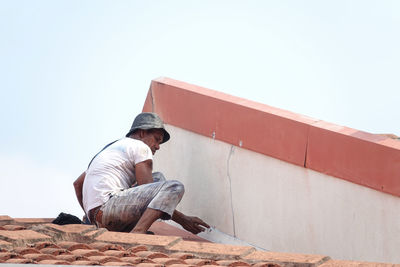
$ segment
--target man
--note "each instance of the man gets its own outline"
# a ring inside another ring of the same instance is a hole
[[[125,138],[115,141],[107,146],[93,158],[88,168],[74,183],[75,191],[79,202],[91,223],[112,231],[118,231],[140,233],[145,233],[156,219],[171,219],[180,224],[185,229],[195,234],[205,230],[210,226],[197,217],[187,216],[175,209],[184,194],[184,186],[180,182],[175,180],[167,181],[161,173],[152,173],[153,156],[163,142],[167,142],[170,137],[169,133],[165,130],[163,122],[156,113],[141,113],[135,119],[130,130]]]

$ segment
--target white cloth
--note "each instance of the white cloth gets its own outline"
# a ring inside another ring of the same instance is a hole
[[[139,163],[153,158],[151,149],[142,141],[130,138],[123,138],[108,147],[96,156],[87,170],[83,186],[83,204],[86,214],[92,209],[105,203],[112,195],[117,193],[122,190],[129,188],[136,182],[135,171],[135,165]]]

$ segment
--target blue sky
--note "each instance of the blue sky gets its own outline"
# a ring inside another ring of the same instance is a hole
[[[129,128],[134,116],[141,111],[151,80],[162,75],[338,124],[374,133],[392,133],[400,135],[399,111],[400,89],[400,1],[115,1],[0,1],[0,115],[1,123],[0,174],[1,206],[0,213],[16,217],[56,217],[62,210],[79,216],[83,214],[75,199],[72,182],[83,171],[93,155],[105,144],[124,135]]]

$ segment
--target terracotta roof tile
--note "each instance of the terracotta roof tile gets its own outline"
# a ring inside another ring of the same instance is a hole
[[[2,226],[3,230],[14,231],[19,230],[23,230],[27,228],[25,226],[17,225],[4,225]]]
[[[49,223],[55,219],[53,218],[15,218],[13,221],[15,224],[27,226],[40,224]]]
[[[33,242],[51,240],[51,237],[31,230],[8,231],[5,230],[0,230],[0,237],[2,237],[6,239],[6,241],[16,241],[29,242]]]
[[[134,254],[128,251],[111,250],[107,250],[102,252],[107,256],[122,257],[132,256],[130,255]]]
[[[170,245],[177,242],[182,239],[178,237],[168,236],[161,236],[141,234],[130,234],[115,232],[105,232],[94,239],[97,241],[114,243],[130,245],[135,244],[149,245],[155,247],[162,247]]]
[[[306,266],[309,265],[309,266],[318,265],[330,259],[329,257],[321,255],[314,255],[300,254],[290,253],[268,252],[256,251],[246,256],[242,259],[258,261],[271,262],[281,264],[286,264],[291,263],[302,264]]]
[[[136,265],[138,267],[165,267],[161,264],[153,263],[141,263]]]
[[[52,242],[45,241],[43,242],[38,242],[34,244],[34,248],[35,248],[39,250],[43,249],[44,248],[61,248],[61,247],[57,245]]]
[[[67,249],[67,250],[71,251],[79,249],[92,249],[92,247],[84,243],[74,242],[68,241],[65,241],[57,243],[57,247],[58,246],[61,248]]]
[[[38,262],[39,264],[48,265],[70,265],[70,263],[66,261],[60,260],[54,259],[56,260],[43,260]]]
[[[12,243],[2,240],[0,240],[0,252],[2,248],[3,249],[5,248],[3,247],[8,247],[12,245]]]
[[[38,262],[44,260],[56,260],[57,258],[55,256],[46,254],[37,253],[35,254],[26,254],[25,253],[24,258],[31,259]]]
[[[172,258],[186,259],[190,259],[194,258],[194,254],[182,252],[174,252],[176,253],[171,253],[169,256]]]
[[[220,257],[224,259],[235,258],[246,255],[256,250],[252,247],[228,245],[209,243],[205,243],[189,241],[182,241],[170,247],[169,250],[174,251],[178,251],[199,254],[206,257],[216,257],[214,256]]]
[[[14,252],[21,255],[30,254],[40,254],[40,251],[34,248],[26,247],[17,247],[13,249],[13,253]]]
[[[50,229],[53,230],[57,231],[61,233],[66,233],[83,234],[96,229],[95,226],[91,225],[77,224],[61,225],[51,224],[44,224],[45,227]]]
[[[128,262],[107,262],[100,265],[107,266],[133,266],[135,265]]]
[[[262,262],[258,262],[260,263],[256,263],[251,266],[254,267],[280,267],[282,266],[274,263]]]
[[[104,256],[104,253],[101,252],[97,250],[89,249],[76,249],[71,251],[71,253],[75,255],[88,257],[93,256]]]
[[[33,260],[24,258],[11,258],[13,259],[9,259],[3,263],[23,264],[34,263],[36,263]]]
[[[130,257],[125,257],[121,258],[121,261],[136,264],[145,262],[146,263],[155,263],[151,260],[146,258],[134,256],[128,256]]]
[[[81,260],[88,260],[88,258],[83,256],[76,255],[70,254],[60,254],[62,255],[57,255],[56,258],[60,260],[64,260],[70,262]]]
[[[2,226],[10,223],[13,222],[13,219],[10,217],[6,215],[1,215],[0,218],[0,226]]]
[[[108,256],[88,256],[89,260],[94,261],[100,262],[102,265],[102,263],[111,262],[121,262],[121,261],[118,257]]]
[[[117,250],[122,251],[125,249],[122,246],[108,243],[100,242],[93,242],[95,243],[91,243],[90,246],[95,249],[98,249],[99,251],[103,251],[103,252],[107,250]],[[147,251],[147,248],[146,249]]]
[[[231,267],[242,266],[249,266],[251,265],[247,263],[242,261],[226,260],[219,260],[221,261],[217,261],[216,263],[221,266],[227,266]]]
[[[133,253],[135,253],[141,251],[146,251],[149,249],[145,246],[143,245],[139,245],[137,246],[136,246],[129,248],[129,251]]]
[[[196,266],[211,265],[216,265],[216,262],[214,260],[208,259],[203,259],[195,258],[193,259],[186,259],[185,262],[190,265]]]
[[[329,260],[328,256],[254,251],[252,247],[226,245],[207,242],[184,241],[181,237],[133,234],[112,232],[105,229],[96,230],[93,226],[79,225],[72,225],[60,226],[46,223],[25,225],[27,229],[20,230],[19,223],[7,216],[0,216],[0,220],[9,230],[0,230],[0,263],[34,263],[54,265],[87,265],[160,267],[215,266],[241,266],[262,267],[295,266],[393,266],[384,264],[350,262]],[[97,234],[87,235],[94,232]]]
[[[13,258],[19,254],[17,254],[9,252],[0,252],[0,261],[4,261],[3,262],[11,258]]]
[[[186,264],[186,262],[180,259],[172,258],[154,258],[152,259],[155,263],[159,263],[167,266],[169,265],[176,264]]]
[[[81,265],[85,266],[94,265],[99,265],[99,263],[97,262],[86,260],[77,260],[79,261],[75,261],[71,262],[71,265]]]
[[[93,239],[98,236],[105,232],[107,232],[107,229],[103,228],[98,228],[100,229],[93,229],[83,234],[84,237],[91,239]]]
[[[46,254],[50,254],[55,256],[59,255],[63,255],[68,254],[66,255],[71,255],[71,251],[70,253],[68,250],[60,248],[52,248],[48,247],[50,248],[44,248],[40,250],[41,253]]]
[[[136,252],[135,254],[140,257],[143,257],[151,259],[158,258],[168,258],[168,254],[167,256],[165,253],[149,251],[138,251],[140,252]]]

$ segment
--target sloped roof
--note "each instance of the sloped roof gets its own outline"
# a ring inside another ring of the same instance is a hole
[[[14,219],[8,216],[0,216],[0,263],[17,264],[82,265],[127,266],[159,267],[168,266],[174,267],[193,266],[252,266],[256,267],[293,266],[396,266],[392,264],[385,264],[358,262],[331,260],[328,256],[258,251],[251,247],[218,244],[207,242],[187,241],[178,236],[147,235],[128,233],[111,232],[103,228],[97,229],[93,226],[80,224],[58,225],[50,223],[52,219]]]

